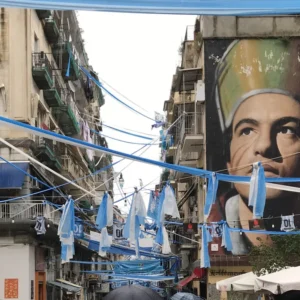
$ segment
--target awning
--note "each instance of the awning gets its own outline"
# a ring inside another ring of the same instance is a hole
[[[0,163],[0,189],[21,189],[26,175],[24,172],[27,172],[29,164],[29,162],[22,162],[12,161],[12,162],[15,166],[15,167],[12,165],[6,162]]]
[[[294,291],[300,291],[300,276],[299,278],[300,270],[300,266],[296,267],[293,267],[281,270],[277,272],[268,274],[260,277],[255,278],[254,285],[254,289],[261,292],[266,291],[270,292],[275,295],[279,294],[283,294],[287,292]]]
[[[182,288],[183,287],[187,285],[187,284],[195,279],[199,279],[203,278],[206,274],[206,270],[204,268],[196,267],[193,271],[192,275],[189,276],[180,281],[179,280],[178,286]]]
[[[216,285],[217,290],[222,291],[230,291],[249,292],[253,292],[254,290],[254,283],[256,276],[253,272],[249,272],[247,273],[228,278],[217,282]]]
[[[80,292],[82,288],[81,286],[74,284],[70,282],[66,281],[62,279],[58,279],[55,281],[48,281],[47,284],[58,287],[69,292],[76,293]]]

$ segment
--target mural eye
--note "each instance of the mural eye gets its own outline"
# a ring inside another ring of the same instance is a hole
[[[252,133],[253,129],[251,128],[245,128],[241,130],[241,135],[250,135]]]
[[[288,127],[282,127],[279,131],[279,133],[284,134],[296,134],[296,132],[294,128]]]

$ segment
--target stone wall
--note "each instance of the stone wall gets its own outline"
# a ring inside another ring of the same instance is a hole
[[[244,37],[259,37],[282,36],[300,36],[300,16],[283,16],[253,17],[245,17],[223,16],[201,16],[201,29],[203,38],[221,38]]]

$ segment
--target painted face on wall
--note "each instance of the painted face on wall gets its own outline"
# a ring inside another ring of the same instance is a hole
[[[291,98],[282,94],[268,93],[255,95],[249,98],[242,103],[235,112],[232,123],[232,137],[230,147],[230,162],[227,164],[230,174],[244,176],[251,176],[252,170],[251,164],[258,161],[262,161],[265,171],[265,177],[300,177],[300,103]],[[240,184],[236,184],[236,189],[242,197],[247,198],[249,194],[249,186]],[[267,199],[274,199],[282,196],[284,192],[279,190],[271,189],[267,189]]]

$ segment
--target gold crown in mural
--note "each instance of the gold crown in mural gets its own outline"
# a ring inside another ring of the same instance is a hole
[[[237,40],[232,43],[224,54],[216,70],[215,89],[215,93],[221,125],[223,131],[231,125],[234,115],[240,104],[248,98],[255,95],[265,93],[277,93],[287,95],[297,100],[300,100],[300,38],[296,39],[253,39]]]

